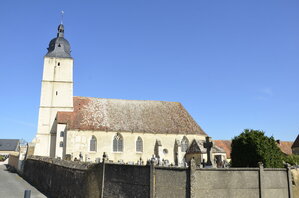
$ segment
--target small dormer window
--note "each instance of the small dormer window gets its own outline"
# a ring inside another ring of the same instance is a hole
[[[61,44],[59,42],[58,47],[61,47]]]

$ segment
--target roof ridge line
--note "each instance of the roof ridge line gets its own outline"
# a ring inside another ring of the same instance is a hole
[[[73,98],[87,98],[100,99],[115,100],[130,101],[146,101],[159,102],[163,102],[174,103],[181,104],[181,102],[171,101],[154,100],[139,100],[129,99],[125,99],[109,98],[103,98],[93,97],[77,96],[73,96]]]

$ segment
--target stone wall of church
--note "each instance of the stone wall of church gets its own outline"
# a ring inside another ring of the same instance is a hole
[[[113,138],[118,133],[109,131],[67,131],[66,154],[70,154],[74,160],[75,156],[78,160],[81,152],[84,161],[90,161],[95,162],[97,158],[101,158],[105,151],[111,161],[116,162],[120,161],[127,162],[133,162],[135,163],[141,159],[145,162],[152,157],[153,154],[155,154],[155,145],[157,140],[161,141],[161,145],[159,149],[160,153],[159,154],[162,159],[168,160],[170,164],[175,164],[175,141],[177,140],[181,141],[185,135],[179,134],[158,134],[130,132],[120,132],[123,138],[123,152],[113,152]],[[136,152],[136,141],[138,137],[141,137],[143,142],[143,152]],[[96,152],[90,150],[90,141],[93,135],[97,140],[97,147]],[[205,136],[199,135],[186,135],[190,143],[194,139],[204,140]],[[179,163],[183,160],[185,154],[184,152],[179,155],[180,156]]]
[[[69,58],[64,58],[44,57],[44,67],[42,83],[41,92],[39,113],[38,122],[38,128],[37,133],[35,139],[35,147],[34,154],[42,156],[50,156],[51,152],[50,148],[51,144],[51,138],[50,133],[55,122],[56,115],[58,111],[73,111],[73,59]]]
[[[128,198],[134,197],[139,198],[148,198],[198,197],[196,198],[207,197],[236,198],[268,197],[275,198],[292,198],[292,184],[290,168],[274,169],[263,168],[261,165],[259,168],[215,168],[207,169],[197,168],[194,162],[189,168],[163,167],[159,167],[152,165],[143,166],[105,163],[93,164],[60,160],[42,157],[34,157],[26,160],[24,170],[24,178],[48,196],[52,198],[61,197],[85,197],[94,198],[98,197],[117,198],[119,197]]]

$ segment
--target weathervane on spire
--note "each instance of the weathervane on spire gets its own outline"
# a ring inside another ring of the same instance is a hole
[[[63,24],[63,19],[64,11],[62,9],[61,14],[61,24]]]

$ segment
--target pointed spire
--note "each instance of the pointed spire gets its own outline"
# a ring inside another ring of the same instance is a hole
[[[62,9],[61,14],[61,24],[63,24],[63,20],[64,12]]]
[[[59,26],[58,25],[58,30],[57,37],[64,37],[64,30],[63,19],[64,11],[61,11],[61,22]]]

